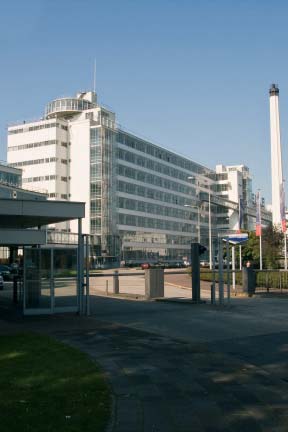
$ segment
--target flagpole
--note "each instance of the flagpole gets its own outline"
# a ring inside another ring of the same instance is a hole
[[[287,236],[285,231],[284,234],[284,253],[285,261],[284,266],[285,264],[285,270],[287,270]]]
[[[264,269],[263,268],[262,261],[262,229],[261,212],[261,206],[260,201],[261,203],[260,196],[260,188],[258,191],[258,205],[259,223],[260,233],[259,237],[259,241],[260,257],[260,270]]]
[[[260,242],[260,270],[262,270],[262,233],[259,238]]]
[[[262,270],[262,240],[262,227],[261,212],[260,195],[260,191],[259,194],[259,209],[260,225],[260,240],[259,238],[260,242],[260,270]]]
[[[287,227],[286,219],[285,204],[285,193],[284,184],[285,180],[283,178],[281,186],[280,187],[280,209],[281,221],[282,231],[284,235],[284,267],[286,271],[287,269],[287,233],[286,235]]]

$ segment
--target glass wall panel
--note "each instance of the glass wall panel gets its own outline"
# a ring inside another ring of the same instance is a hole
[[[54,279],[54,305],[56,312],[58,308],[72,307],[77,307],[77,248],[61,249],[53,249]]]
[[[31,310],[35,309],[40,310],[51,310],[51,251],[49,250],[34,248],[24,248],[24,288],[25,292],[24,299],[24,309]]]

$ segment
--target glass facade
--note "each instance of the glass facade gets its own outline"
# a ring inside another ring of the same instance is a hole
[[[122,259],[137,262],[145,260],[181,260],[189,255],[191,240],[197,241],[198,235],[198,212],[194,205],[199,202],[199,184],[189,177],[201,175],[208,178],[212,175],[213,171],[146,141],[144,141],[125,132],[101,125],[90,128],[90,231],[93,237],[92,256],[116,256],[118,260]],[[208,244],[208,204],[202,203],[201,223],[204,228],[202,242]]]
[[[199,201],[199,188],[204,187],[203,176],[209,178],[214,172],[196,163],[146,141],[142,140],[123,131],[117,131],[116,153],[117,197],[116,201],[117,213],[117,222],[120,244],[120,255],[122,260],[134,262],[149,261],[177,261],[189,257],[191,240],[197,241],[198,235],[198,211],[195,206]],[[208,244],[208,204],[202,203],[201,223],[204,228],[207,224],[207,229],[203,230],[203,237],[201,242]],[[194,181],[193,176],[198,179],[199,173],[202,179],[201,183]]]
[[[86,110],[92,108],[93,108],[94,104],[87,100],[75,98],[64,98],[66,99],[61,99],[55,100],[48,104],[46,108],[45,115],[48,118],[54,114],[58,112],[74,112]]]
[[[21,179],[21,174],[17,174],[5,171],[6,170],[1,170],[1,165],[0,168],[0,183],[11,186],[20,187],[21,187],[22,180]]]

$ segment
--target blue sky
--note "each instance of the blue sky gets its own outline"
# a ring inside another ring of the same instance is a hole
[[[279,83],[284,177],[288,178],[287,156],[288,74],[287,42],[288,38],[288,5],[285,1],[159,0],[112,0],[108,2],[95,0],[17,0],[11,0],[0,5],[1,82],[0,115],[0,159],[6,159],[6,127],[9,122],[33,119],[41,116],[46,103],[54,98],[69,95],[92,87],[94,58],[97,58],[97,91],[99,100],[116,111],[118,122],[126,128],[159,144],[188,156],[200,163],[212,168],[218,163],[230,164],[243,163],[249,166],[253,175],[254,189],[261,188],[268,201],[271,197],[269,115],[269,87],[272,82]]]

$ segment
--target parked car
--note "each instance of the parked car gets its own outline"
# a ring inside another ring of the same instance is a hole
[[[141,269],[147,269],[151,268],[151,267],[150,263],[142,263],[141,265]]]
[[[7,281],[12,280],[13,277],[11,271],[10,267],[5,265],[0,265],[0,272],[2,276],[4,281]]]
[[[209,266],[209,262],[205,260],[201,260],[200,262],[200,266],[206,268],[210,267]]]
[[[0,290],[3,290],[4,288],[4,282],[2,274],[0,274]]]

